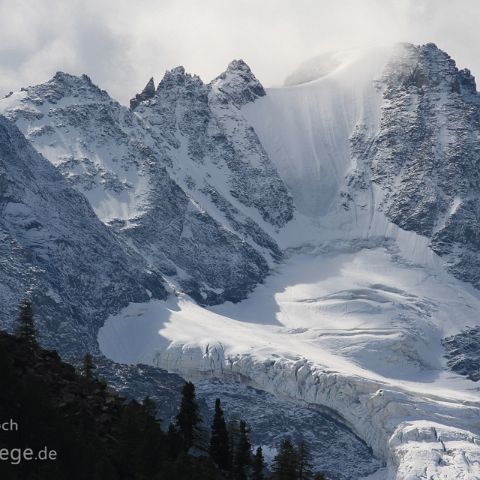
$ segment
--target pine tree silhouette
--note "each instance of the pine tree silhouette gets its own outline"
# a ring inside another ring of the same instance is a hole
[[[82,372],[85,378],[89,380],[91,380],[95,377],[93,373],[96,368],[95,364],[94,364],[92,355],[90,353],[86,353],[83,359],[83,365]]]
[[[241,420],[239,426],[239,439],[237,448],[235,453],[234,460],[234,475],[236,480],[246,480],[247,476],[247,469],[250,464],[251,458],[251,444],[248,437],[248,431],[246,423],[244,420]]]
[[[17,336],[23,339],[33,346],[37,344],[37,334],[34,321],[32,302],[29,298],[25,298],[22,302],[20,306],[19,313],[17,320],[17,327],[15,332]]]
[[[258,447],[253,457],[252,462],[252,471],[251,480],[265,480],[264,471],[265,466],[262,448]]]
[[[195,390],[193,383],[187,381],[182,390],[182,396],[180,410],[176,418],[176,424],[183,439],[185,451],[189,449],[193,446],[198,425],[201,423],[201,419],[198,405],[196,401]]]
[[[167,457],[171,460],[176,459],[181,452],[182,448],[182,439],[174,424],[170,423],[166,436],[167,448]]]
[[[231,469],[231,459],[229,445],[229,439],[223,412],[221,406],[220,399],[217,398],[215,404],[215,412],[211,429],[211,434],[210,447],[209,451],[212,458],[221,469],[227,471]]]
[[[312,458],[309,446],[303,439],[298,445],[297,450],[298,474],[298,480],[311,480],[313,477],[313,469]]]
[[[239,422],[237,418],[231,418],[228,422],[227,427],[228,437],[228,441],[230,457],[230,465],[234,464],[235,453],[238,445],[240,432],[239,431]]]
[[[298,464],[297,452],[289,438],[282,440],[279,450],[273,461],[272,468],[272,480],[297,480],[298,478],[297,474]]]

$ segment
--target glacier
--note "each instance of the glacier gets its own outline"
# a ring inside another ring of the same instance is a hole
[[[447,370],[442,339],[478,322],[479,291],[447,272],[445,259],[435,253],[425,232],[406,231],[391,221],[381,207],[386,200],[382,185],[369,181],[366,186],[352,188],[348,181],[362,166],[352,143],[358,133],[374,142],[382,127],[383,94],[380,80],[391,60],[410,48],[404,45],[372,52],[359,51],[329,73],[308,83],[267,90],[267,95],[241,107],[243,115],[250,122],[293,197],[297,216],[282,231],[270,233],[284,251],[287,259],[244,301],[203,308],[181,295],[167,302],[131,305],[119,315],[110,317],[99,333],[99,346],[109,358],[132,362],[147,362],[196,380],[214,377],[236,380],[301,403],[326,406],[334,410],[370,446],[387,467],[376,478],[401,479],[442,478],[480,478],[480,454],[478,430],[479,398],[476,384]]]
[[[88,200],[105,226],[153,267],[158,267],[170,288],[169,298],[135,302],[104,316],[105,322],[98,332],[99,350],[115,362],[150,364],[202,383],[213,378],[244,384],[306,406],[326,407],[371,447],[383,467],[370,479],[480,479],[480,397],[477,383],[449,369],[444,343],[477,325],[480,305],[479,276],[478,148],[480,108],[475,83],[468,71],[457,69],[453,60],[432,44],[418,46],[404,44],[379,48],[353,50],[314,60],[290,76],[285,87],[263,89],[243,61],[232,61],[227,70],[208,85],[179,67],[167,73],[156,89],[152,79],[127,110],[85,78],[58,74],[51,83],[18,92],[0,101],[0,109]]]

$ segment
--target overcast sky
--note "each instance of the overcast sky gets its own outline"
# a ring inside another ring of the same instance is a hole
[[[199,74],[205,82],[223,71],[230,60],[243,57],[265,86],[279,85],[302,61],[326,51],[403,41],[418,43],[434,42],[452,56],[460,67],[468,67],[480,78],[480,0],[0,0],[0,96],[21,87],[47,81],[58,69],[74,74],[87,73],[93,81],[123,103],[140,90],[152,75],[158,83],[166,69],[183,64],[189,72]]]

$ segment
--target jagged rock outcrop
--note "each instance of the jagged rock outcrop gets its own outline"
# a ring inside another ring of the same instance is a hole
[[[447,364],[450,369],[455,372],[466,376],[471,380],[476,382],[480,380],[480,326],[468,328],[458,334],[445,338],[442,343],[445,349],[445,355],[447,359]]]
[[[293,217],[293,204],[288,192],[251,126],[236,107],[256,98],[264,90],[243,61],[235,61],[230,64],[227,71],[209,85],[205,85],[198,76],[187,74],[182,66],[167,72],[159,84],[154,98],[141,104],[136,110],[137,114],[148,123],[154,136],[166,140],[170,149],[170,155],[175,175],[179,182],[185,182],[191,195],[200,200],[198,189],[213,187],[233,208],[243,207],[245,213],[252,215],[245,207],[257,210],[265,222],[278,228],[284,226]]]
[[[130,110],[134,110],[138,104],[145,100],[152,98],[155,94],[155,84],[152,76],[144,88],[141,93],[135,95],[135,97],[130,100]]]

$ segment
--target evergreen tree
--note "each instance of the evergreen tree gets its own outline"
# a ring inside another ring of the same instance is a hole
[[[298,480],[311,480],[313,475],[313,470],[312,459],[310,449],[307,443],[303,439],[298,445],[297,451],[298,473]]]
[[[235,454],[238,445],[240,432],[239,431],[239,421],[235,418],[231,418],[228,422],[227,430],[228,434],[230,458],[230,464],[232,465],[234,464]]]
[[[251,444],[248,437],[248,432],[246,422],[243,420],[241,420],[239,426],[239,438],[237,447],[235,452],[234,459],[234,475],[236,480],[246,480],[247,476],[247,469],[250,464],[251,458]]]
[[[252,462],[252,471],[251,480],[265,480],[264,471],[265,466],[264,461],[263,452],[261,447],[258,447],[253,457]]]
[[[183,439],[184,447],[187,450],[193,446],[198,425],[201,423],[201,419],[198,405],[196,401],[195,390],[193,383],[187,381],[182,390],[182,396],[180,410],[176,418],[176,424]]]
[[[92,355],[90,353],[86,353],[83,359],[83,366],[82,370],[84,377],[88,380],[92,380],[94,377],[93,373],[96,368],[94,364]]]
[[[273,461],[272,468],[272,480],[298,480],[297,471],[298,471],[297,452],[289,438],[282,440],[279,450]]]
[[[170,423],[167,433],[167,456],[171,461],[177,458],[181,452],[182,448],[182,440],[174,424]]]
[[[31,300],[27,298],[20,304],[19,314],[17,318],[17,322],[16,335],[21,338],[27,341],[31,345],[37,345],[37,334],[34,322],[33,309]]]
[[[217,398],[215,404],[215,411],[211,429],[211,436],[209,452],[212,458],[221,469],[227,471],[231,469],[231,460],[229,444],[229,438],[223,412],[221,405],[220,399]]]
[[[146,396],[143,401],[142,404],[148,415],[156,419],[157,409],[155,402],[148,396]]]

